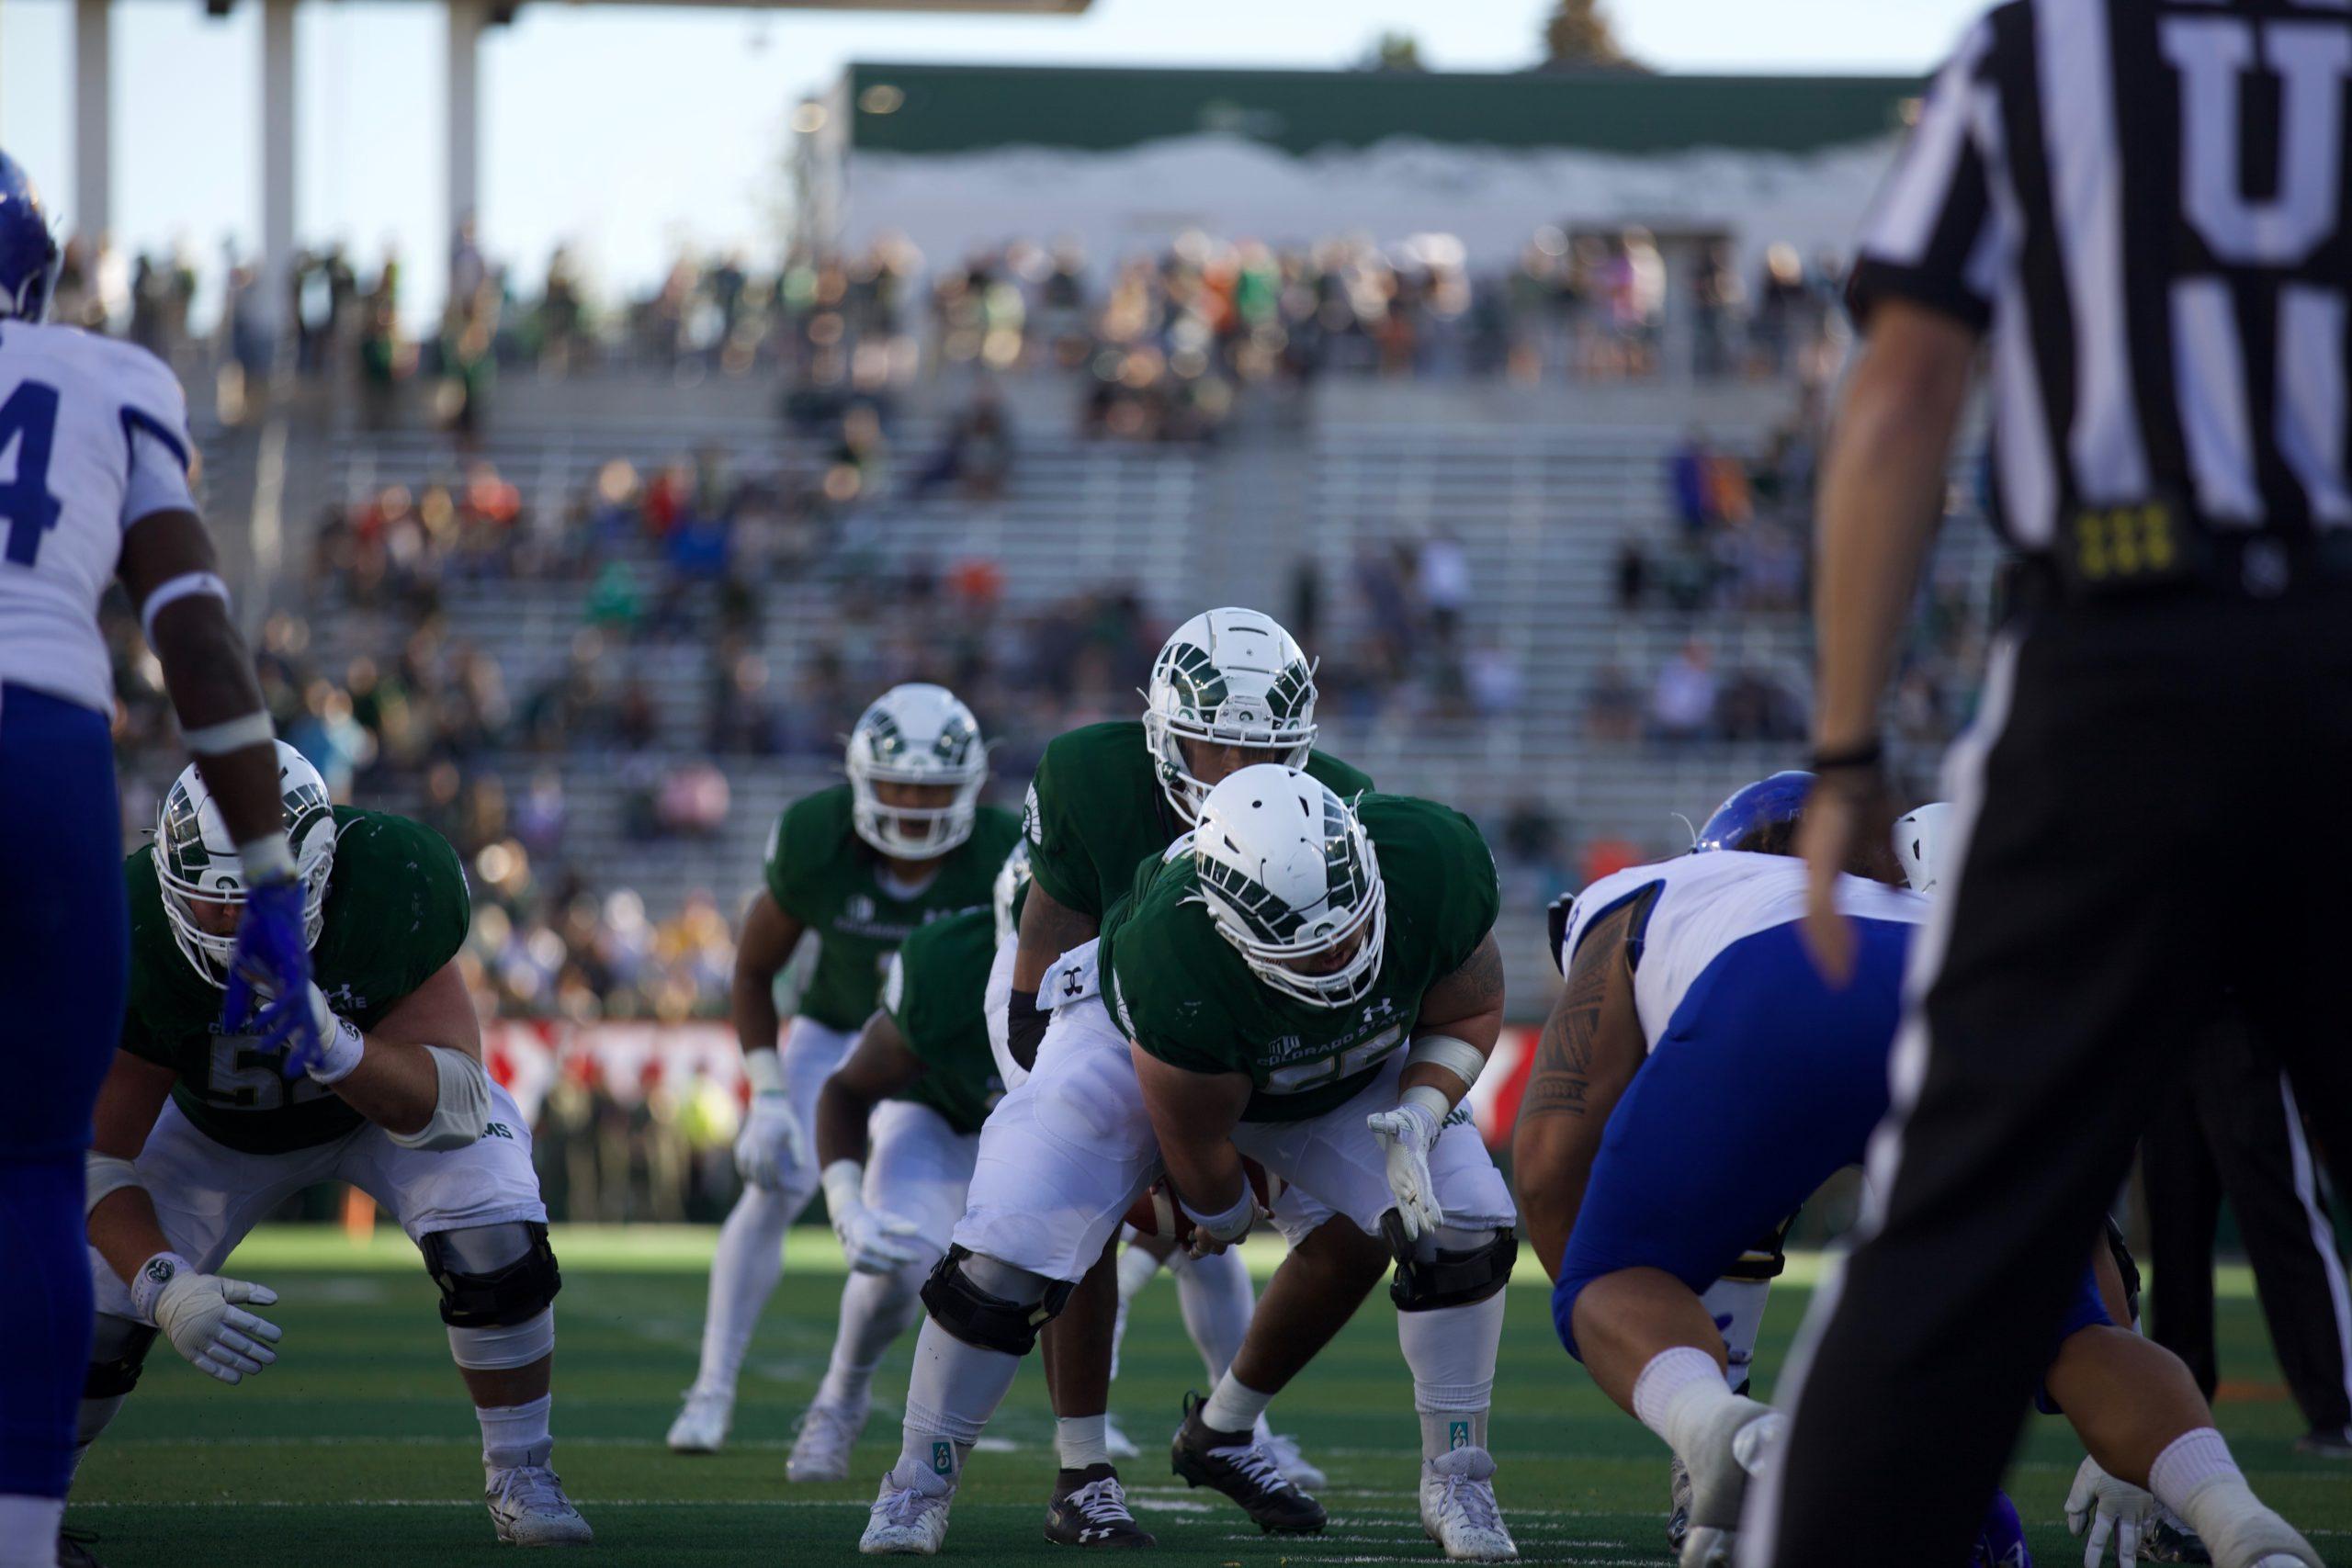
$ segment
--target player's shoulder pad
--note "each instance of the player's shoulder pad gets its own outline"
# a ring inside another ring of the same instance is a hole
[[[1345,799],[1352,800],[1355,796],[1374,791],[1377,786],[1367,773],[1325,751],[1315,750],[1309,751],[1303,770]]]
[[[1600,919],[1652,889],[1664,887],[1666,880],[1657,863],[1625,868],[1596,880],[1577,894],[1563,897],[1553,906],[1557,922],[1553,928],[1555,965],[1565,975],[1586,934]],[[1640,932],[1630,933],[1627,946],[1629,960],[1638,960]]]
[[[85,334],[93,348],[87,360],[105,397],[117,406],[127,434],[135,428],[154,435],[187,466],[193,457],[187,431],[187,401],[182,384],[165,363],[152,352],[135,344]]]
[[[470,892],[463,863],[454,846],[440,832],[423,822],[392,813],[345,807],[337,809],[337,861],[340,867],[347,855],[352,862],[369,863],[380,874],[404,874],[423,879],[442,890],[454,890],[457,897],[469,905]]]

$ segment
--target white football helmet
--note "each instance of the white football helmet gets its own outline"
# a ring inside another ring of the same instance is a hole
[[[1314,667],[1291,635],[1272,617],[1254,610],[1227,606],[1193,616],[1171,634],[1155,660],[1147,692],[1146,739],[1163,792],[1181,820],[1193,822],[1211,786],[1192,773],[1181,743],[1185,739],[1263,750],[1266,762],[1302,767],[1316,738]]]
[[[1939,884],[1944,835],[1949,829],[1950,804],[1939,802],[1924,805],[1897,820],[1894,826],[1895,848],[1908,885],[1913,891],[1924,894],[1935,891]]]
[[[979,795],[989,773],[988,754],[976,719],[968,707],[943,686],[909,682],[889,689],[863,713],[848,739],[846,768],[854,796],[853,822],[859,838],[885,855],[917,861],[935,858],[963,843],[972,832]],[[947,805],[922,807],[886,805],[879,798],[875,785],[885,783],[952,787],[956,793]]]
[[[1319,1008],[1340,1008],[1364,998],[1378,977],[1385,942],[1385,894],[1374,845],[1348,805],[1331,789],[1297,768],[1271,762],[1242,768],[1208,791],[1190,841],[1201,897],[1219,934],[1239,952],[1255,976],[1276,990]],[[1296,965],[1332,953],[1345,957],[1319,972]]]
[[[1018,930],[1014,911],[1021,891],[1029,884],[1031,877],[1029,846],[1025,839],[1016,842],[995,879],[992,889],[995,931],[1000,943],[1016,936]]]
[[[198,922],[192,905],[242,907],[245,897],[241,858],[223,818],[195,764],[183,771],[163,800],[150,852],[157,874],[164,909],[176,946],[206,981],[224,987],[236,947],[234,931],[218,934]],[[281,740],[275,742],[286,827],[304,894],[304,941],[314,946],[322,931],[337,833],[328,788],[319,772],[294,748]]]

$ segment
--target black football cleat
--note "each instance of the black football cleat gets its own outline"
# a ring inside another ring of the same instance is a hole
[[[1057,1473],[1054,1495],[1048,1508],[1045,1535],[1051,1543],[1092,1548],[1133,1549],[1155,1547],[1156,1538],[1140,1528],[1128,1507],[1115,1469],[1108,1463],[1099,1463],[1080,1469],[1061,1469]]]
[[[1197,1393],[1185,1395],[1184,1420],[1171,1444],[1171,1469],[1191,1486],[1208,1486],[1235,1501],[1265,1533],[1313,1535],[1325,1529],[1328,1516],[1322,1505],[1283,1475],[1273,1459],[1250,1433],[1227,1433],[1209,1428],[1199,1415],[1205,1401]]]

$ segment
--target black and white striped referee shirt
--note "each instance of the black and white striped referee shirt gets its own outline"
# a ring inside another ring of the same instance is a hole
[[[1857,314],[1898,295],[1992,333],[1996,510],[2013,544],[2042,550],[2075,510],[2165,502],[2214,531],[2352,527],[2352,487],[2347,487],[2347,288],[2352,288],[2352,0],[2010,0],[1980,20],[1936,81],[1915,131],[1864,229],[1850,289]]]

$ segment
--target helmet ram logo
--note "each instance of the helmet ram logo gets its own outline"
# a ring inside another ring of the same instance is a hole
[[[1239,868],[1208,857],[1196,860],[1199,877],[1227,899],[1250,928],[1254,938],[1267,943],[1286,944],[1295,941],[1307,917]],[[1327,908],[1353,909],[1374,895],[1365,862],[1354,853],[1346,808],[1335,795],[1326,792],[1323,812],[1324,905]]]
[[[1184,708],[1202,717],[1213,717],[1228,699],[1231,692],[1226,678],[1207,650],[1189,642],[1169,651],[1165,673]]]
[[[1311,708],[1315,694],[1312,670],[1303,662],[1292,661],[1278,673],[1265,695],[1266,705],[1275,723],[1287,725],[1300,718]]]

